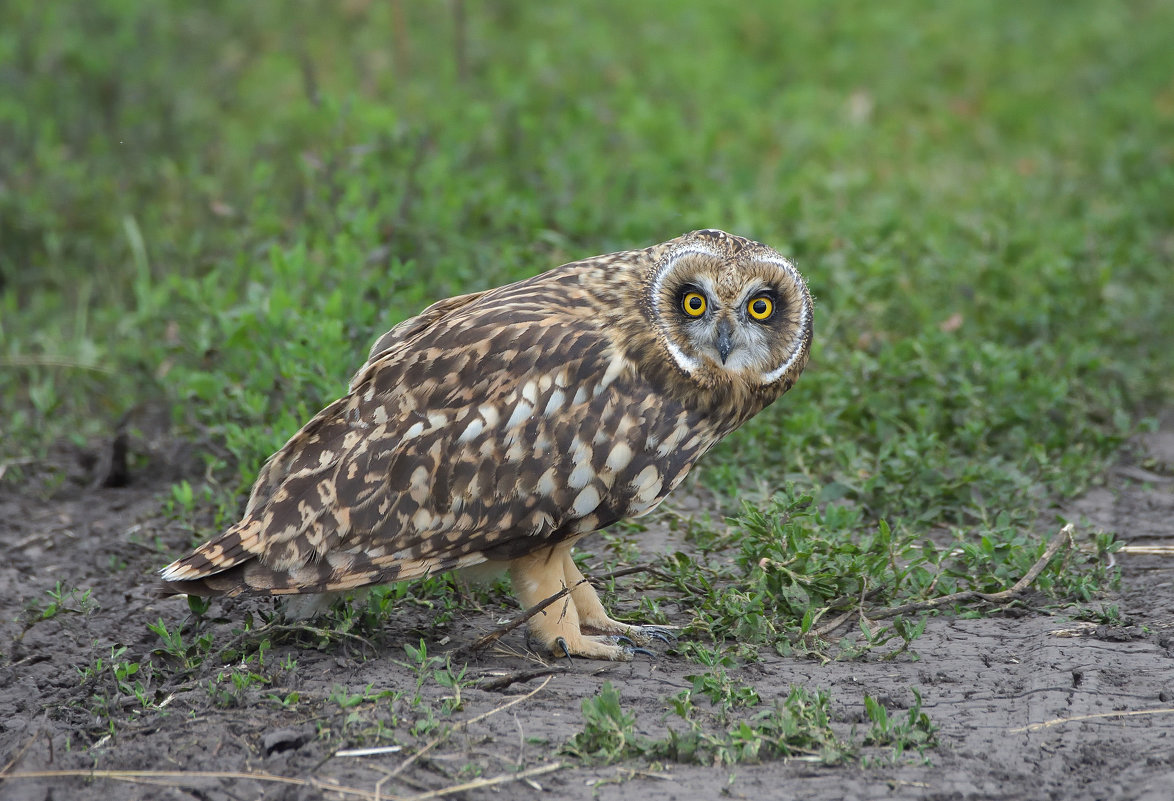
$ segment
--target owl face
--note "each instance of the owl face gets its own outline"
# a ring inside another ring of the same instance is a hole
[[[700,231],[686,237],[657,263],[648,285],[653,320],[660,329],[662,343],[680,370],[707,386],[719,378],[737,379],[746,386],[766,388],[781,382],[780,391],[786,390],[805,364],[811,335],[812,303],[806,285],[791,263],[767,246],[714,231]]]

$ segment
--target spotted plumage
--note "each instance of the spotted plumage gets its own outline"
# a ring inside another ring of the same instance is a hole
[[[517,596],[528,606],[582,579],[569,553],[576,538],[655,508],[708,449],[790,388],[806,364],[812,332],[812,303],[804,282],[791,263],[761,243],[707,229],[656,246],[573,262],[511,285],[439,301],[378,339],[345,396],[326,407],[269,459],[258,477],[241,522],[161,571],[169,593],[286,595],[338,591],[493,563],[509,570]],[[589,584],[579,584],[562,606],[531,619],[531,632],[546,651],[613,659],[630,658],[632,649],[615,642],[615,634],[642,643],[642,630],[610,619]]]

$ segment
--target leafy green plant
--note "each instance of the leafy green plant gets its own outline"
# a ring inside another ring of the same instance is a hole
[[[595,696],[583,700],[581,706],[584,722],[583,729],[575,734],[562,748],[565,753],[586,761],[605,762],[615,762],[643,752],[644,748],[637,740],[634,730],[635,716],[622,710],[619,693],[609,681],[605,681]]]
[[[831,729],[828,694],[794,687],[785,699],[779,699],[768,708],[724,725],[716,732],[707,727],[692,703],[689,690],[671,699],[670,708],[688,725],[684,731],[670,726],[664,739],[641,738],[635,734],[635,716],[622,709],[618,691],[606,681],[597,695],[582,702],[584,725],[563,747],[563,752],[584,761],[609,763],[636,757],[709,765],[731,765],[790,757],[803,757],[829,763],[840,762],[853,751],[853,746],[840,740]],[[719,701],[727,711],[738,703],[722,692]]]
[[[1046,544],[998,516],[976,541],[958,532],[946,544],[917,538],[908,527],[895,531],[883,520],[871,527],[859,507],[832,502],[817,508],[811,495],[791,490],[774,496],[761,507],[745,506],[740,516],[733,519],[723,547],[737,548],[736,568],[717,572],[680,553],[665,558],[660,565],[672,588],[696,614],[691,628],[719,642],[729,640],[742,647],[769,645],[785,653],[797,647],[827,656],[852,659],[896,643],[886,658],[909,653],[911,643],[924,632],[929,605],[918,615],[885,613],[886,609],[925,602],[968,591],[993,594],[1012,587],[1042,555]],[[1105,556],[1117,547],[1111,535],[1097,535],[1093,552],[1066,550],[1064,558],[1053,559],[1034,582],[1039,590],[1059,600],[1080,600],[1112,588],[1116,579]],[[827,623],[849,618],[856,618],[859,638],[846,639],[833,649],[823,638],[839,627]],[[690,644],[685,652],[705,664],[714,664],[714,657],[704,649]],[[982,608],[982,600],[971,598],[954,605],[960,607]]]
[[[934,746],[937,742],[936,735],[938,727],[932,723],[922,709],[922,696],[916,688],[911,688],[915,700],[905,715],[895,720],[890,717],[884,705],[874,697],[866,695],[864,700],[866,713],[871,723],[870,727],[864,738],[864,745],[892,746],[891,761],[898,761],[907,750],[915,750],[919,755],[923,755],[926,749]]]
[[[225,708],[240,707],[250,702],[250,692],[270,683],[270,679],[264,675],[246,668],[238,667],[219,671],[215,678],[208,680],[207,692],[214,705]]]
[[[170,630],[160,617],[155,623],[148,624],[148,629],[157,635],[163,642],[163,647],[154,651],[174,658],[183,669],[190,670],[198,666],[211,650],[213,642],[213,635],[209,632],[200,633],[192,642],[185,641],[180,626]]]
[[[53,589],[45,591],[50,600],[42,606],[35,601],[29,603],[26,608],[26,620],[30,625],[36,622],[50,620],[64,613],[83,615],[90,615],[100,607],[91,597],[92,590],[69,587],[58,579]]]

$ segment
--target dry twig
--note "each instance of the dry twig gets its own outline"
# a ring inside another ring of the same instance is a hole
[[[564,587],[555,593],[526,610],[522,614],[499,626],[487,634],[479,638],[469,645],[459,649],[458,652],[477,652],[482,650],[495,642],[507,633],[521,625],[559,600],[569,595],[580,584],[588,580],[584,579],[571,587]]]
[[[986,593],[975,591],[966,591],[955,593],[924,601],[914,602],[869,613],[872,619],[884,619],[913,612],[926,611],[966,601],[981,600],[990,603],[1005,603],[1021,596],[1034,582],[1050,562],[1065,546],[1072,547],[1073,524],[1068,523],[1049,542],[1043,554],[1022,577],[1011,587],[1000,592]]]
[[[497,691],[505,689],[515,683],[528,681],[535,678],[566,672],[567,668],[555,667],[544,667],[540,668],[519,671],[498,675],[492,675],[481,677],[474,686],[478,689],[488,691]]]
[[[1174,714],[1174,708],[1152,709],[1128,711],[1119,711],[1082,715],[1069,718],[1058,718],[1040,723],[1031,724],[1027,726],[1009,729],[1007,733],[1022,733],[1036,731],[1067,723],[1115,717],[1125,717],[1164,714]]]
[[[545,688],[550,682],[553,676],[549,676],[539,686],[527,694],[511,700],[482,714],[460,722],[428,743],[422,748],[410,756],[393,769],[385,779],[391,779],[401,774],[404,770],[453,734],[502,711],[529,699]]]
[[[815,637],[824,638],[856,616],[867,616],[867,620],[880,620],[923,611],[929,611],[954,604],[972,601],[983,601],[996,604],[1009,602],[1023,595],[1057,554],[1066,547],[1074,547],[1072,542],[1073,524],[1066,524],[1052,539],[1041,556],[1023,576],[1010,588],[992,594],[969,590],[950,594],[927,600],[907,603],[894,607],[865,611],[863,603],[847,610],[813,632]],[[835,601],[830,606],[834,608]]]

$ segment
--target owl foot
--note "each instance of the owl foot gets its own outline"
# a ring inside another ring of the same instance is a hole
[[[678,638],[678,634],[670,628],[656,625],[627,625],[607,618],[607,623],[601,625],[585,622],[581,625],[583,630],[601,634],[609,634],[626,638],[638,646],[648,646],[655,640],[672,645]]]
[[[546,649],[552,657],[570,659],[577,657],[610,661],[631,661],[636,653],[654,657],[654,653],[646,649],[634,645],[624,636],[572,636],[558,636]]]

